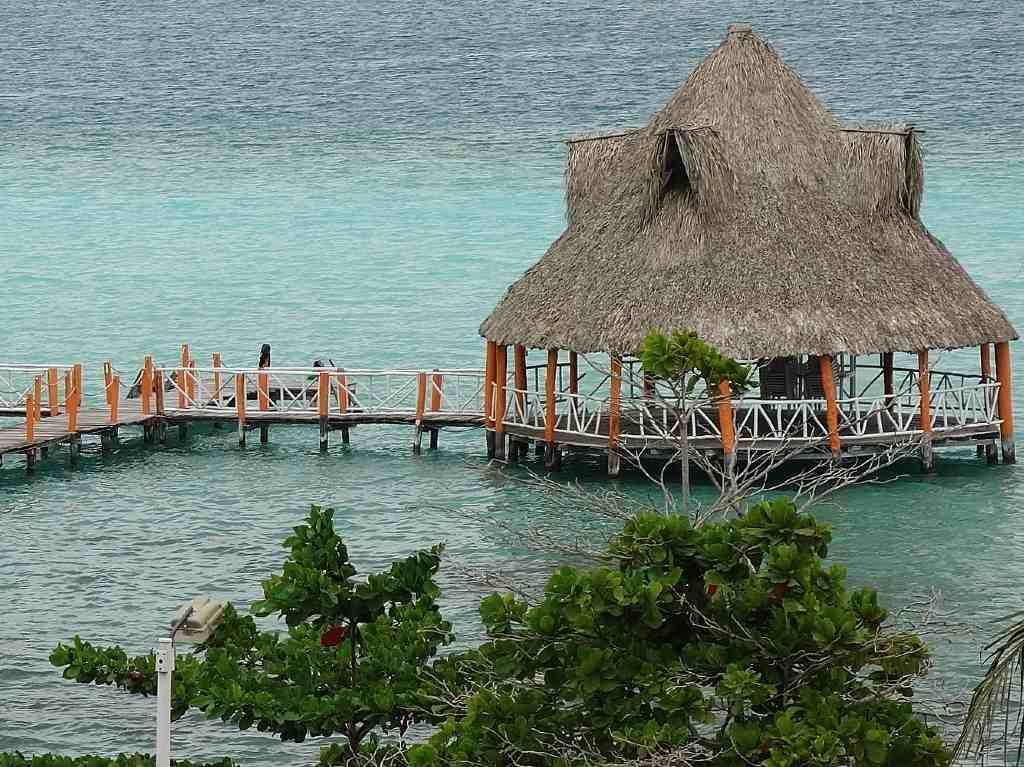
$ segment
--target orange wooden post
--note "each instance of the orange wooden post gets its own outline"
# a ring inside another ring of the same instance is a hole
[[[213,377],[213,396],[219,405],[222,399],[221,394],[221,386],[222,382],[221,373],[216,370],[222,367],[222,359],[220,353],[213,353],[212,358],[212,366],[215,370]]]
[[[919,410],[921,431],[929,434],[932,430],[932,424],[930,396],[929,354],[927,350],[918,351],[918,386],[920,394],[920,403]]]
[[[493,427],[494,380],[494,376],[496,353],[496,342],[486,341],[483,399],[485,425],[488,429]]]
[[[143,415],[149,415],[151,411],[153,376],[153,358],[148,355],[144,358],[144,362],[140,378],[140,388],[139,393],[140,397],[141,411]]]
[[[269,376],[265,373],[259,373],[257,377],[258,389],[258,406],[261,411],[265,411],[269,410]]]
[[[245,436],[246,412],[246,398],[247,394],[245,376],[243,373],[236,373],[235,378],[235,394],[236,410],[238,422],[238,437],[240,446],[244,446],[246,440]]]
[[[37,421],[41,419],[42,385],[42,377],[37,375],[34,379],[33,388],[33,397],[35,412],[35,416]]]
[[[991,352],[989,344],[986,343],[981,345],[980,350],[980,360],[981,376],[984,382],[991,379]]]
[[[162,371],[154,370],[153,386],[155,398],[156,413],[159,415],[164,415],[164,384]],[[163,428],[161,426],[161,434]]]
[[[197,366],[195,360],[190,359],[189,370],[189,375],[188,379],[189,383],[189,406],[196,402],[197,394],[198,381]]]
[[[120,376],[114,375],[111,381],[111,392],[109,408],[110,418],[110,424],[118,424],[120,391]]]
[[[68,431],[72,433],[77,432],[77,420],[79,405],[79,395],[76,389],[77,381],[77,366],[65,374],[65,395]]]
[[[1015,450],[1013,434],[1012,380],[1011,362],[1008,342],[1004,341],[995,343],[996,378],[1000,384],[998,394],[998,413],[1002,422],[1000,428],[1003,463],[1015,463]]]
[[[189,365],[190,353],[188,344],[181,344],[180,365],[177,374],[177,393],[178,409],[185,409],[187,405],[187,399],[188,388],[187,377]]]
[[[416,413],[416,424],[420,425],[423,419],[426,405],[427,373],[421,371],[417,373],[417,390]]]
[[[516,344],[514,348],[514,387],[517,391],[515,396],[516,410],[517,416],[519,421],[524,422],[526,409],[526,396],[525,391],[527,384],[526,364],[527,352],[525,346]]]
[[[110,403],[110,390],[113,373],[112,363],[106,360],[103,364],[104,394],[104,399],[109,409]]]
[[[431,381],[431,398],[430,411],[437,412],[441,411],[443,402],[442,393],[443,395],[443,377],[435,368]]]
[[[556,408],[556,390],[558,359],[558,349],[549,349],[547,355],[547,361],[545,373],[545,423],[544,440],[549,445],[553,444],[557,419]]]
[[[347,376],[342,368],[338,368],[338,401],[339,413],[343,414],[347,413],[349,406],[349,393]]]
[[[822,354],[819,358],[819,365],[822,388],[826,401],[826,425],[828,432],[828,441],[833,457],[838,458],[841,450],[841,443],[838,430],[839,418],[835,384],[833,374],[832,356]]]
[[[26,397],[25,404],[26,413],[25,430],[25,441],[31,444],[35,440],[35,434],[36,406],[32,395],[31,394]]]
[[[73,368],[73,380],[75,403],[75,409],[76,419],[82,403],[84,391],[83,386],[83,369],[81,364],[75,364]]]
[[[58,415],[60,411],[58,385],[58,373],[57,368],[52,367],[47,369],[48,403],[48,408],[50,417]]]
[[[718,385],[719,396],[718,403],[719,424],[723,454],[725,458],[727,466],[734,460],[736,440],[732,404],[732,390],[728,381],[722,379]]]
[[[330,401],[330,374],[326,371],[322,371],[318,373],[318,409],[320,432],[320,438],[319,442],[321,451],[327,451],[329,444],[329,422],[328,418]]]
[[[574,395],[578,393],[578,385],[579,381],[578,370],[578,354],[574,351],[570,351],[568,355],[569,361],[569,393]]]
[[[507,388],[507,345],[497,345],[495,352],[495,366],[494,370],[495,382],[495,400],[493,413],[495,437],[495,457],[501,460],[505,458],[505,418],[507,406],[506,392]]]
[[[609,397],[608,408],[608,472],[610,476],[618,476],[620,468],[620,455],[618,450],[620,435],[621,390],[622,376],[621,371],[622,365],[621,356],[611,353],[610,361]]]

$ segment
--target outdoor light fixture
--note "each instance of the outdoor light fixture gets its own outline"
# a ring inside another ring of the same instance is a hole
[[[170,637],[160,638],[156,658],[157,684],[157,737],[155,767],[170,767],[170,745],[171,695],[173,687],[173,673],[175,665],[175,636],[180,635],[182,642],[201,643],[207,640],[222,616],[224,605],[204,597],[195,597],[190,603],[179,607],[170,624]]]

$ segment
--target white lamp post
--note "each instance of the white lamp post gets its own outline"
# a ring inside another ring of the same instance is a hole
[[[201,643],[208,639],[223,614],[224,605],[204,597],[195,597],[190,604],[180,606],[170,624],[170,637],[160,638],[156,658],[157,686],[157,731],[155,767],[170,767],[170,742],[171,702],[175,661],[175,636],[180,633],[182,642]]]

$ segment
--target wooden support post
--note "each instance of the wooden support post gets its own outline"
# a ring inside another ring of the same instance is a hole
[[[560,464],[561,454],[559,446],[555,441],[555,435],[557,423],[556,400],[556,392],[558,368],[558,349],[548,349],[545,373],[545,400],[544,421],[545,467],[549,470],[557,470]]]
[[[349,397],[348,380],[343,368],[338,368],[338,390],[337,394],[339,413],[343,414],[347,413],[349,406]],[[340,428],[342,435],[342,443],[346,445],[350,444],[350,431],[348,425],[342,425]]]
[[[36,408],[33,395],[27,395],[25,402],[26,417],[25,424],[25,441],[28,443],[33,443],[35,439]]]
[[[75,404],[76,424],[78,412],[80,411],[84,393],[83,367],[80,363],[76,363],[73,367],[73,380]]]
[[[238,422],[238,445],[244,447],[246,443],[246,398],[247,394],[245,377],[243,373],[237,373],[235,376],[235,396],[236,410]]]
[[[835,385],[833,374],[832,356],[828,355],[821,355],[819,359],[820,377],[823,391],[826,401],[826,425],[828,432],[828,442],[833,458],[838,459],[841,451],[841,443],[838,430],[839,419]]]
[[[330,378],[328,373],[326,371],[318,373],[318,409],[320,433],[319,445],[321,452],[327,452],[329,445],[329,423],[328,418],[330,398]]]
[[[162,417],[164,414],[164,383],[162,371],[155,371],[153,380],[154,384],[155,405],[156,413]]]
[[[219,370],[222,366],[222,359],[220,353],[216,352],[212,354],[212,367],[214,368],[213,379],[213,397],[219,404],[222,400],[221,386],[222,384],[222,376]]]
[[[579,393],[578,386],[579,382],[578,367],[578,354],[574,351],[570,351],[568,355],[569,359],[569,393],[575,395]]]
[[[435,369],[431,377],[431,386],[430,411],[436,413],[442,411],[443,401],[443,376]]]
[[[269,424],[261,423],[259,429],[260,427],[260,444],[269,444]]]
[[[919,413],[919,423],[922,434],[922,440],[920,450],[920,458],[922,469],[925,473],[932,473],[934,466],[932,443],[932,432],[933,428],[930,395],[930,383],[929,354],[928,350],[918,351],[918,385],[920,398]]]
[[[420,371],[417,375],[417,391],[416,412],[415,429],[413,445],[413,452],[418,455],[421,451],[421,441],[423,429],[423,419],[426,405],[427,387],[427,373]]]
[[[49,416],[54,416],[59,415],[60,411],[58,385],[58,373],[57,368],[52,367],[47,369],[48,404]]]
[[[1008,342],[1004,341],[995,343],[996,376],[999,383],[998,398],[998,413],[1002,422],[1000,427],[1001,449],[1003,462],[1007,464],[1015,463],[1015,449],[1013,433],[1012,376],[1010,355]]]
[[[429,446],[431,450],[436,450],[438,447],[439,434],[440,428],[434,428],[430,430],[429,437]]]
[[[612,477],[618,476],[620,467],[619,443],[620,431],[621,379],[621,357],[613,353],[610,357],[610,369],[608,415],[609,420],[608,429],[608,474]]]
[[[893,352],[884,352],[881,356],[881,363],[883,374],[883,389],[887,406],[891,405],[891,399],[894,394],[894,369],[893,364],[894,356]]]
[[[727,475],[732,476],[735,467],[736,453],[736,444],[735,429],[732,402],[732,391],[729,381],[721,380],[718,385],[718,392],[719,396],[718,403],[719,425],[724,462]]]
[[[190,360],[189,371],[189,392],[190,408],[193,404],[197,404],[197,391],[199,387],[199,380],[197,370],[197,366],[195,360]]]
[[[41,413],[42,393],[43,389],[41,376],[35,376],[33,384],[33,396],[35,412],[35,416],[37,421],[41,419]]]
[[[260,411],[268,411],[270,407],[269,382],[269,375],[266,373],[259,373],[257,377],[257,393],[258,407]],[[271,367],[271,361],[269,345],[265,345],[265,353],[261,358],[259,367],[262,369]],[[260,444],[266,444],[269,442],[269,424],[260,423]]]
[[[144,360],[140,382],[140,390],[141,410],[142,414],[147,415],[151,414],[152,410],[153,368],[153,360],[152,356],[147,355]]]
[[[653,398],[655,392],[655,383],[654,376],[647,372],[643,372],[643,398]]]
[[[190,360],[190,350],[188,344],[181,344],[180,365],[177,373],[178,405],[178,409],[183,411],[187,406],[187,396],[189,389],[187,378],[189,370]]]
[[[179,441],[183,442],[187,440],[188,436],[188,423],[183,422],[178,425],[178,429]]]
[[[113,436],[110,430],[106,430],[100,433],[101,445],[101,453],[103,456],[107,456],[111,454],[113,447]]]
[[[495,458],[502,460],[506,459],[505,419],[507,404],[507,345],[497,345],[495,355],[495,400],[493,413],[495,437]]]
[[[68,442],[68,461],[70,466],[74,467],[78,465],[81,451],[81,439],[79,434],[74,434]]]
[[[495,445],[496,439],[493,429],[494,378],[496,355],[496,343],[487,339],[485,346],[485,365],[482,396],[488,461],[495,457]]]
[[[980,368],[982,381],[985,382],[992,379],[991,370],[991,348],[989,344],[985,343],[980,346]]]
[[[113,375],[113,369],[111,361],[106,361],[103,364],[104,398],[106,404],[109,410],[110,404],[110,388]]]
[[[35,472],[36,465],[38,458],[38,451],[34,448],[25,451],[26,463],[26,473],[31,474]]]
[[[114,425],[118,424],[120,391],[120,375],[114,375],[111,380],[109,413],[110,423]]]
[[[513,376],[514,385],[513,406],[517,423],[526,423],[527,395],[526,396],[527,378],[526,366],[527,352],[525,345],[514,345]],[[524,439],[509,438],[509,460],[515,463],[525,451],[528,443]]]

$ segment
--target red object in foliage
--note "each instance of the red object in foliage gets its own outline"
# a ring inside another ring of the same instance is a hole
[[[783,582],[775,585],[772,591],[772,595],[777,599],[781,599],[785,596],[788,586],[787,582]]]
[[[320,641],[321,645],[325,647],[336,646],[347,637],[347,627],[340,625],[334,625],[322,634]]]
[[[708,584],[706,590],[706,591],[709,596],[713,596],[717,591],[718,586],[715,584]]]

